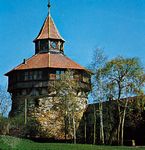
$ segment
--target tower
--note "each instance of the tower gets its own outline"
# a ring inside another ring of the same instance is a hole
[[[60,80],[60,76],[68,69],[74,71],[77,76],[76,80],[80,83],[81,89],[82,89],[78,96],[81,100],[82,105],[85,105],[87,101],[87,96],[90,89],[90,78],[91,76],[89,71],[83,67],[73,61],[69,58],[64,55],[64,46],[65,40],[61,36],[50,14],[50,2],[48,5],[48,14],[38,35],[33,42],[34,42],[35,46],[35,53],[32,57],[28,59],[24,59],[22,63],[4,75],[8,76],[8,91],[12,97],[12,108],[10,113],[10,117],[14,117],[22,114],[24,117],[24,121],[26,125],[28,122],[28,118],[31,118],[35,119],[34,126],[39,126],[39,130],[35,134],[35,136],[52,138],[52,137],[56,138],[63,139],[61,125],[61,118],[59,122],[56,118],[59,112],[51,110],[52,106],[54,105],[53,100],[58,98],[51,94],[56,91],[50,91],[50,85],[54,84]],[[75,78],[76,76],[72,77]]]
[[[49,1],[48,8],[48,15],[44,22],[44,23],[38,35],[34,41],[35,45],[35,54],[44,53],[62,53],[63,55],[64,51],[64,42],[65,42],[63,38],[61,36],[51,16],[50,12],[50,8],[51,6]]]

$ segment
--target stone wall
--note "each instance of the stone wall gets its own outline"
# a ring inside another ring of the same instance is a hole
[[[41,138],[52,138],[60,140],[65,139],[66,127],[64,114],[64,110],[60,110],[58,105],[57,107],[58,99],[57,97],[35,97],[37,98],[31,97],[30,98],[24,97],[13,97],[13,104],[12,109],[10,113],[10,116],[17,116],[21,114],[24,118],[24,120],[27,119],[27,123],[28,127],[26,130],[27,130],[27,136]],[[87,98],[81,97],[76,97],[78,102],[79,102],[79,106],[78,111],[75,112],[76,124],[76,129],[79,125],[79,122],[81,119],[83,115],[86,106]],[[66,135],[68,139],[72,138],[73,134],[71,114],[68,114],[67,127],[67,135]]]

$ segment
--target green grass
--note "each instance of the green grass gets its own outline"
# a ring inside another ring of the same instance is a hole
[[[77,145],[71,144],[61,144],[45,143],[39,143],[33,142],[29,140],[26,140],[12,137],[6,136],[0,136],[0,150],[145,150],[145,148],[137,147],[123,147],[107,146],[99,146],[91,145],[75,144]]]

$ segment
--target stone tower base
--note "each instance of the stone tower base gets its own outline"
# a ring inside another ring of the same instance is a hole
[[[45,97],[41,98],[16,98],[13,100],[17,101],[17,106],[14,105],[15,104],[13,101],[12,111],[11,109],[10,116],[17,117],[19,113],[23,115],[21,115],[23,121],[23,125],[26,127],[22,129],[22,134],[26,134],[24,136],[35,138],[52,138],[57,140],[72,139],[74,130],[73,113],[71,112],[67,112],[67,115],[65,110],[61,110],[59,107],[58,101],[56,97]],[[77,111],[74,114],[75,127],[77,131],[77,129],[79,125],[79,122],[81,119],[85,110],[87,98],[83,98],[77,97],[79,103],[79,107]],[[22,106],[20,107],[16,107],[18,106]]]

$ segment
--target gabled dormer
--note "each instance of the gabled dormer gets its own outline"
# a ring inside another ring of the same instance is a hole
[[[49,10],[47,18],[46,18],[42,27],[38,35],[34,41],[35,45],[35,54],[42,53],[49,53],[47,52],[54,53],[64,53],[64,43],[65,41],[61,36],[52,18],[50,14],[50,3],[48,6],[48,10]]]

